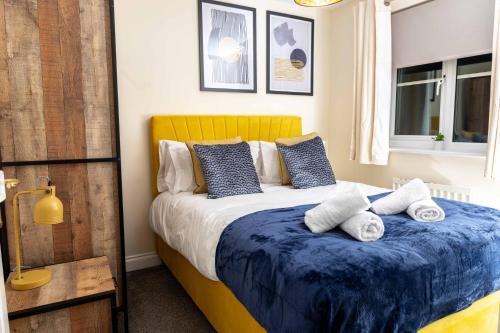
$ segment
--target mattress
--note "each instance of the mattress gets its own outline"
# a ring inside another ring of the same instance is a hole
[[[221,234],[227,226],[239,218],[252,213],[265,210],[291,207],[309,204],[317,204],[332,196],[337,190],[340,184],[349,182],[338,181],[335,185],[299,190],[287,186],[271,185],[263,185],[263,193],[235,196],[212,200],[208,199],[206,194],[194,194],[186,192],[177,194],[172,194],[165,192],[157,196],[152,204],[150,214],[150,224],[152,228],[168,245],[182,254],[204,276],[215,281],[219,281],[216,271],[215,263],[216,251]],[[379,194],[388,191],[388,189],[362,184],[358,184],[367,196]]]

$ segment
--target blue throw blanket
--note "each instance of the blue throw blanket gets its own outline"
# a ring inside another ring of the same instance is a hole
[[[228,226],[221,236],[216,255],[216,267],[218,276],[233,292],[260,324],[270,332],[413,332],[434,321],[465,308],[477,300],[500,289],[500,211],[488,208],[441,199],[434,199],[446,211],[447,219],[438,223],[423,223],[414,221],[404,214],[383,217],[386,233],[379,241],[365,243],[356,241],[339,229],[322,234],[312,234],[304,224],[304,213],[316,205],[310,205],[257,212],[240,218]],[[370,197],[371,201],[376,200],[379,196]]]

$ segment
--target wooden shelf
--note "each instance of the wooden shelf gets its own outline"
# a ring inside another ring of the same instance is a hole
[[[8,278],[6,284],[7,308],[8,306],[9,317],[27,315],[31,313],[38,312],[47,307],[59,308],[73,304],[79,304],[83,303],[87,300],[110,297],[115,295],[115,286],[106,256],[101,257],[48,266],[44,267],[52,272],[53,276],[51,281],[47,284],[39,288],[25,291],[16,291],[11,288],[10,281],[13,277],[15,273],[11,273]]]

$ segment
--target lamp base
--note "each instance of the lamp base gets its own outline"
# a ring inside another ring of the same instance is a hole
[[[52,276],[51,271],[44,269],[35,269],[37,270],[32,270],[24,272],[21,272],[21,279],[13,278],[11,281],[11,285],[13,289],[18,290],[28,290],[36,288],[41,286],[47,283],[51,280]]]

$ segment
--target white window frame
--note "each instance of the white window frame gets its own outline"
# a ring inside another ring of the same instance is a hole
[[[457,75],[457,59],[442,61],[442,78],[418,81],[407,84],[403,83],[398,86],[410,85],[442,81],[440,92],[440,118],[439,131],[445,135],[444,147],[444,151],[481,154],[486,154],[487,143],[453,142],[453,133],[455,109],[455,99]],[[400,149],[423,150],[432,150],[434,146],[433,136],[421,135],[395,135],[395,129],[396,107],[396,94],[398,85],[397,80],[397,71],[402,68],[406,68],[409,66],[402,66],[393,68],[392,79],[391,118],[390,135],[390,147]],[[457,76],[460,79],[474,77],[479,77],[491,75],[491,71]]]

